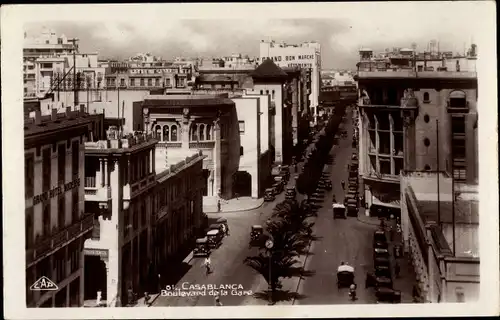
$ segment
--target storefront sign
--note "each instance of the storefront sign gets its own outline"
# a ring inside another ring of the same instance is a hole
[[[52,189],[41,194],[37,195],[33,197],[33,206],[37,204],[48,200],[54,197],[71,190],[80,186],[80,178],[74,180],[63,185],[58,186]]]
[[[102,258],[107,258],[108,256],[108,250],[98,249],[84,249],[84,255],[94,256],[98,256]]]

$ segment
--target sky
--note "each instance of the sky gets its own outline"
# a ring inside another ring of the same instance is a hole
[[[57,33],[79,38],[81,51],[98,52],[101,57],[124,59],[139,53],[149,52],[167,59],[179,56],[217,56],[238,53],[256,57],[259,53],[259,41],[272,39],[278,42],[297,43],[308,41],[318,41],[322,47],[322,65],[324,69],[330,68],[355,69],[360,47],[369,47],[378,52],[390,47],[410,47],[414,41],[419,49],[424,50],[431,39],[438,40],[441,49],[462,52],[472,41],[476,42],[484,31],[482,23],[483,14],[495,7],[485,6],[486,2],[436,2],[432,3],[422,2],[363,2],[353,3],[227,4],[127,5],[114,6],[86,5],[64,5],[43,10],[39,8],[29,13],[24,28],[29,36],[34,36],[45,27],[52,29]]]

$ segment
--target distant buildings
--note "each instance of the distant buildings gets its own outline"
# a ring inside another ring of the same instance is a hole
[[[198,68],[200,70],[228,70],[247,69],[251,69],[255,68],[258,63],[257,59],[246,56],[242,56],[241,54],[234,54],[230,56],[211,58],[203,58],[199,59]]]
[[[81,110],[73,112],[68,109],[63,113],[57,113],[55,109],[48,116],[42,116],[39,110],[34,111],[34,117],[25,118],[24,132],[25,154],[25,196],[26,200],[25,217],[26,255],[26,301],[28,307],[83,307],[84,276],[83,271],[83,246],[85,239],[90,237],[93,226],[93,215],[86,211],[84,203],[84,142],[94,135],[98,136],[102,130],[102,115],[88,115]],[[43,276],[57,285],[57,291],[37,291],[30,288]]]
[[[311,85],[309,95],[310,104],[309,109],[315,122],[318,114],[319,96],[321,85],[321,44],[314,42],[306,42],[299,45],[295,44],[277,43],[273,41],[262,41],[260,44],[260,62],[262,62],[269,58],[280,67],[299,67],[310,70],[311,78]]]

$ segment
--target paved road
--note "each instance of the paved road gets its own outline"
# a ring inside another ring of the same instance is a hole
[[[348,131],[348,139],[339,139],[339,145],[333,147],[331,153],[335,159],[334,163],[329,168],[333,185],[333,190],[326,193],[325,200],[317,218],[314,233],[321,238],[312,244],[311,250],[312,254],[308,258],[305,269],[315,272],[313,276],[303,279],[298,292],[303,295],[302,299],[296,300],[295,304],[307,305],[314,304],[376,303],[375,298],[370,288],[365,290],[364,285],[366,272],[371,271],[373,264],[371,246],[371,239],[376,226],[363,223],[352,217],[348,217],[347,220],[338,219],[333,220],[331,207],[333,194],[335,194],[337,201],[343,203],[344,193],[340,184],[341,180],[348,181],[348,172],[346,167],[350,160],[352,153],[351,143],[353,130],[350,119],[350,113],[348,113],[344,128]],[[338,289],[336,281],[336,270],[342,261],[346,262],[355,267],[355,280],[358,285],[358,300],[354,302],[349,301],[348,289]]]
[[[264,225],[266,221],[271,215],[276,204],[284,200],[284,191],[274,201],[266,203],[260,208],[248,211],[208,214],[210,219],[224,217],[228,219],[230,235],[224,239],[222,245],[211,253],[213,273],[206,276],[203,264],[204,258],[195,258],[189,262],[191,267],[177,284],[170,284],[179,288],[190,284],[207,285],[211,284],[220,285],[241,285],[244,291],[252,290],[253,294],[263,289],[263,280],[262,276],[243,263],[245,257],[257,254],[258,248],[248,248],[251,226],[255,224]],[[214,306],[214,296],[205,296],[166,297],[161,295],[154,301],[153,306]],[[267,300],[257,299],[251,295],[245,295],[241,290],[237,290],[244,295],[231,295],[231,291],[227,296],[222,296],[221,300],[224,306],[266,304]],[[292,167],[290,184],[292,184],[295,173]],[[189,291],[189,294],[194,294],[194,291]],[[303,164],[299,164],[299,170]]]

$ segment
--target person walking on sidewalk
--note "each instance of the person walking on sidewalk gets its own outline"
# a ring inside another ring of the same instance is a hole
[[[220,199],[218,199],[217,204],[217,212],[220,212],[221,210],[221,203]]]
[[[343,179],[341,182],[342,189],[345,189],[345,182]]]
[[[398,262],[396,262],[395,265],[395,274],[396,278],[399,278],[400,272],[400,266]]]
[[[215,306],[223,306],[223,305],[220,300],[220,298],[217,294],[215,297]]]
[[[205,262],[204,260],[204,265],[206,269],[206,275],[210,274],[211,272],[212,274],[211,263],[210,257],[206,257]]]
[[[418,299],[419,294],[418,290],[417,285],[413,285],[412,294],[414,304],[416,301],[417,303],[419,299]]]

